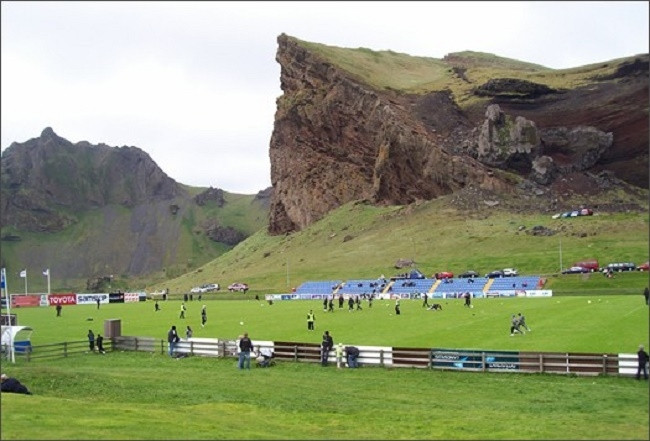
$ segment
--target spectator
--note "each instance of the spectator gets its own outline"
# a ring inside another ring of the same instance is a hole
[[[248,332],[245,332],[239,342],[239,349],[240,349],[238,365],[238,369],[242,369],[245,367],[250,370],[250,354],[253,347],[252,342],[248,336]]]
[[[169,345],[169,354],[172,358],[173,357],[176,346],[176,345],[180,339],[180,338],[177,333],[176,327],[174,324],[168,332],[167,338]]]
[[[322,366],[327,366],[328,360],[329,351],[332,349],[334,344],[332,336],[329,334],[329,330],[324,332],[321,345],[321,362]]]
[[[98,333],[96,340],[97,349],[99,353],[104,354],[105,352],[104,348],[103,347],[103,338],[100,333],[99,335]]]
[[[258,348],[256,360],[259,367],[269,367],[271,364],[273,354],[271,349],[267,347],[259,348],[259,345]]]
[[[347,359],[348,367],[351,368],[357,368],[358,366],[358,359],[360,352],[358,348],[354,346],[346,346],[345,349],[347,355]]]
[[[636,379],[639,380],[642,372],[645,380],[648,380],[648,371],[647,366],[649,359],[649,354],[644,350],[644,346],[640,345],[637,353],[638,359],[638,365],[636,375]]]
[[[89,349],[92,353],[94,351],[95,343],[95,338],[93,333],[92,330],[89,330],[87,335],[89,343]]]
[[[10,377],[3,373],[0,376],[1,385],[0,383],[0,391],[5,392],[17,393],[26,394],[32,394],[27,387],[20,383],[16,378]]]

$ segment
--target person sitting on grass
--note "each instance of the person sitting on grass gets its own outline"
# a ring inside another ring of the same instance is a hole
[[[27,387],[20,383],[16,378],[10,377],[3,373],[0,377],[1,384],[0,385],[0,391],[5,392],[17,393],[24,394],[32,394]]]

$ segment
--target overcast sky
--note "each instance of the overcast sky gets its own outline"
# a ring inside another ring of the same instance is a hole
[[[343,2],[153,2],[27,2],[1,1],[1,148],[37,137],[46,126],[73,143],[81,141],[112,146],[136,146],[147,152],[166,174],[182,184],[217,187],[230,192],[252,194],[271,185],[269,150],[277,99],[282,93],[279,80],[280,67],[275,60],[278,34],[284,33],[308,41],[350,48],[362,47],[436,58],[464,50],[486,52],[558,69],[574,67],[648,52],[649,12],[648,1],[622,2],[403,2],[381,1]]]

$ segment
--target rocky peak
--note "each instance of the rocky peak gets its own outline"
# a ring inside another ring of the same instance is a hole
[[[102,207],[108,204],[116,204],[131,207],[146,201],[171,199],[183,191],[175,181],[167,176],[145,152],[136,147],[109,147],[105,145],[92,145],[85,141],[74,144],[56,134],[52,128],[48,127],[42,131],[41,136],[22,143],[14,143],[2,153],[2,211],[1,216],[3,225],[20,225],[21,229],[39,231],[58,231],[73,222],[73,218],[65,215],[61,209],[74,210]]]

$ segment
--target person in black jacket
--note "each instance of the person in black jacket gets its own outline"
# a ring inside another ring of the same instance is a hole
[[[349,369],[350,368],[356,368],[359,366],[357,360],[360,354],[360,352],[358,348],[354,346],[346,346],[345,349],[347,357],[347,361]]]
[[[180,342],[180,338],[177,333],[176,326],[172,326],[170,330],[168,331],[167,338],[169,345],[169,354],[172,358],[173,357],[176,345],[179,340]]]
[[[15,378],[9,377],[3,373],[0,377],[1,384],[0,385],[0,391],[5,392],[19,393],[26,394],[32,394],[27,387],[22,384]]]
[[[250,354],[253,349],[253,344],[249,337],[247,332],[245,332],[239,342],[240,353],[239,355],[238,368],[243,369],[245,364],[246,369],[250,369]]]
[[[95,342],[95,338],[93,333],[92,330],[89,330],[87,335],[89,343],[89,348],[91,352],[94,352]]]
[[[332,349],[334,344],[332,336],[329,334],[329,330],[324,332],[321,345],[321,362],[322,366],[327,366],[328,358],[329,351]]]
[[[644,346],[640,345],[637,353],[638,359],[638,366],[636,374],[636,380],[640,380],[641,373],[643,372],[644,378],[646,380],[648,380],[648,373],[647,366],[649,359],[649,354],[644,350]]]

